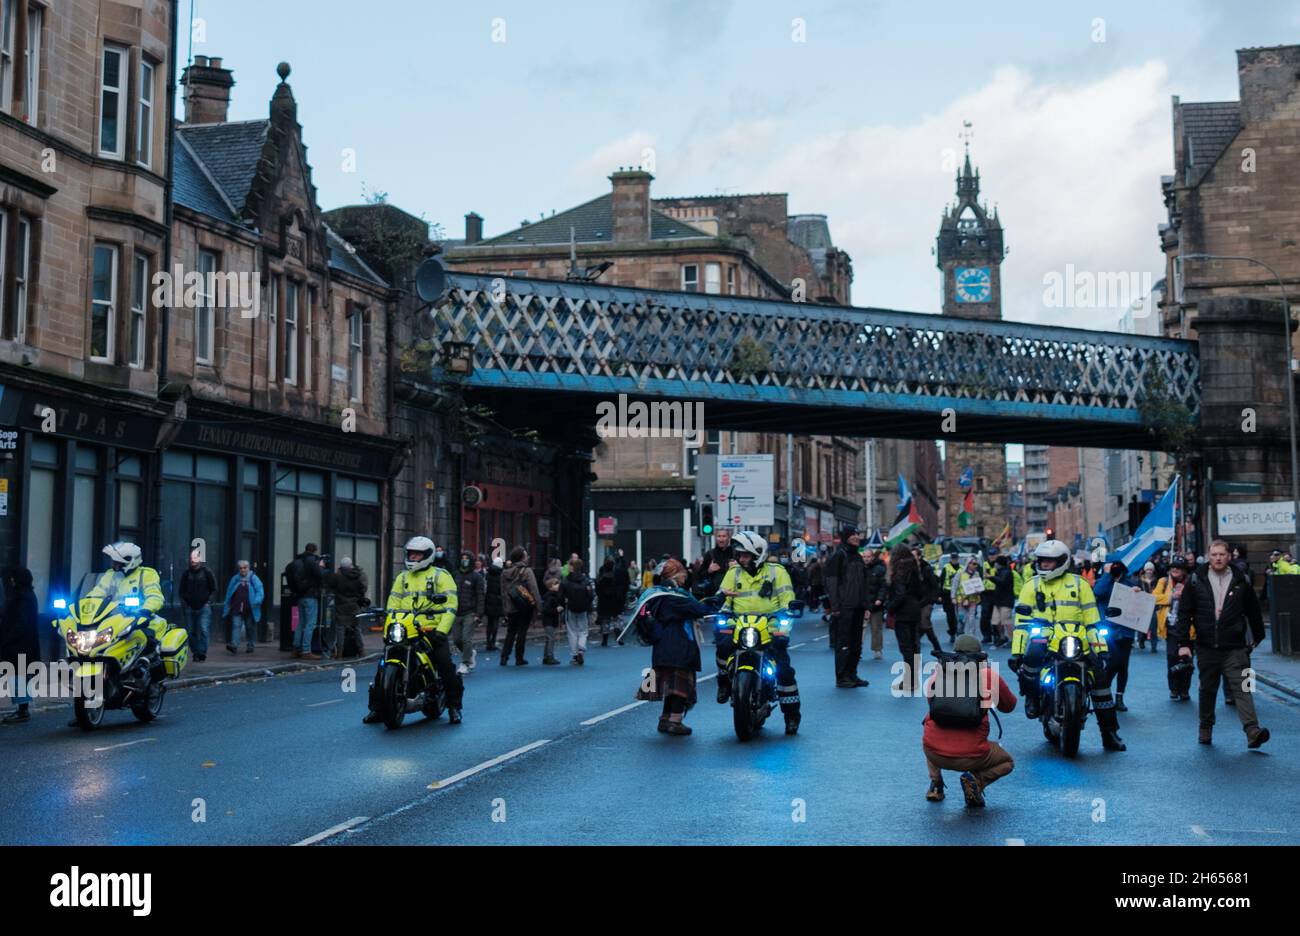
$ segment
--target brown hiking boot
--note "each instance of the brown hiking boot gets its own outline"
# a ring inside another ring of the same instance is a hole
[[[925,795],[926,800],[932,802],[939,802],[945,799],[944,783],[932,781],[930,785],[929,789]]]
[[[1270,739],[1270,733],[1268,729],[1261,727],[1256,730],[1248,739],[1248,748],[1253,749],[1258,749]]]
[[[1212,728],[1208,727],[1200,727],[1198,735],[1198,743],[1208,745],[1212,743]]]

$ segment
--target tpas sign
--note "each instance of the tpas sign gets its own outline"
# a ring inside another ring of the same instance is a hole
[[[1293,534],[1295,530],[1295,512],[1293,502],[1288,501],[1219,504],[1216,508],[1219,535],[1272,534],[1282,535]]]

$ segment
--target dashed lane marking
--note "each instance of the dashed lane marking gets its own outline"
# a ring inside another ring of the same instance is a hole
[[[1190,825],[1191,832],[1199,837],[1208,839],[1210,837],[1203,827],[1198,825]]]
[[[157,738],[144,738],[101,747],[93,748],[94,752],[102,752],[143,743],[155,742]]]
[[[324,840],[368,821],[368,817],[355,817],[298,842],[294,843],[294,846],[308,846]]]
[[[440,781],[435,781],[427,787],[432,790],[441,790],[469,777],[533,750],[550,742],[550,739],[543,739],[531,743],[484,762]]]
[[[1008,846],[1025,846],[1027,842],[1022,838],[1007,838],[1004,843]]]
[[[580,723],[581,726],[590,726],[645,704],[649,700],[639,700],[586,720]]]
[[[335,699],[314,703],[308,704],[307,707],[317,707],[344,702],[344,699]]]

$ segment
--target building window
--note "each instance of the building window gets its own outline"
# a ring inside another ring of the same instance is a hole
[[[732,295],[736,295],[736,268],[734,264],[728,264],[726,271],[727,294]]]
[[[9,112],[12,107],[12,97],[14,78],[14,60],[16,24],[16,8],[19,0],[0,0],[4,4],[0,14],[0,69],[0,109]]]
[[[30,281],[32,265],[31,252],[31,221],[16,214],[16,227],[11,224],[9,217],[0,211],[0,337],[8,337],[17,342],[24,342],[28,303],[28,285]],[[13,293],[5,291],[10,232],[12,228],[14,241]],[[3,300],[6,293],[13,296],[13,307],[7,307]]]
[[[22,82],[22,112],[15,115],[34,125],[36,121],[39,87],[40,41],[42,17],[42,9],[35,6],[29,7],[26,31],[20,36],[18,30],[18,16],[20,0],[0,0],[3,5],[0,11],[0,110],[14,114],[14,94],[20,74]],[[21,74],[15,64],[20,51],[23,61]]]
[[[284,313],[285,325],[284,341],[285,347],[284,382],[288,384],[296,384],[298,367],[298,300],[299,286],[290,280],[286,285],[286,301]]]
[[[353,311],[349,321],[349,396],[351,401],[362,402],[363,398],[363,355],[364,333],[364,311],[358,308]]]
[[[155,84],[153,64],[142,60],[140,64],[140,87],[138,107],[137,140],[137,162],[146,168],[151,166],[153,141],[152,137],[154,104],[154,92]]]
[[[698,265],[694,264],[684,264],[681,269],[681,287],[682,291],[691,292],[698,292]]]
[[[722,290],[721,271],[721,265],[718,263],[709,263],[705,265],[705,285],[704,292],[708,294],[721,294]]]
[[[122,47],[105,45],[102,58],[100,105],[100,132],[99,155],[122,160],[124,155],[126,123],[123,107],[123,85],[127,72],[128,50]]]
[[[215,300],[214,289],[218,258],[214,252],[199,250],[199,271],[201,278],[201,299],[195,314],[195,363],[211,364],[214,357]]]
[[[268,383],[276,382],[278,347],[278,318],[280,287],[280,280],[278,276],[270,276],[269,281],[269,326],[267,362],[268,370]]]
[[[145,367],[146,329],[146,311],[148,299],[148,257],[137,252],[133,258],[133,281],[129,340],[130,344],[128,365],[135,368]]]
[[[303,351],[302,386],[304,390],[311,388],[313,382],[312,359],[313,333],[312,325],[313,321],[313,310],[316,303],[316,287],[310,286],[307,292],[307,299],[303,311]]]
[[[93,254],[92,295],[90,341],[90,356],[92,361],[110,362],[113,354],[113,339],[115,324],[115,298],[117,294],[118,259],[118,247],[96,243]]]
[[[335,521],[334,552],[336,559],[345,556],[353,558],[355,564],[367,572],[372,581],[378,580],[382,526],[380,487],[378,482],[341,476],[335,480]]]
[[[26,122],[34,126],[37,124],[39,95],[40,46],[42,18],[42,8],[35,6],[31,6],[28,13],[26,45],[24,52],[25,60],[25,85],[24,108]]]

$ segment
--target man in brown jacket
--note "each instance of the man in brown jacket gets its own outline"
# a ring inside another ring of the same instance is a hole
[[[523,547],[516,547],[511,553],[510,562],[501,575],[502,603],[507,615],[507,633],[501,649],[500,665],[507,665],[512,646],[514,646],[516,666],[529,663],[525,656],[525,642],[527,629],[539,612],[541,605],[541,598],[535,574],[528,564],[528,553]]]

